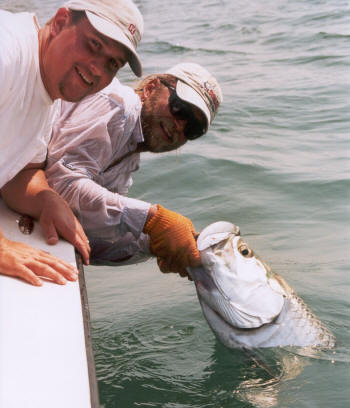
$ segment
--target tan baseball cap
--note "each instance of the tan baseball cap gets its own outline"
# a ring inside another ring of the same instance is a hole
[[[64,7],[74,10],[85,10],[88,19],[94,28],[102,34],[124,45],[130,52],[130,57],[128,62],[135,75],[139,77],[142,75],[142,67],[141,62],[136,52],[137,46],[143,34],[144,25],[142,16],[136,5],[130,0],[72,0],[65,3]]]
[[[221,89],[217,81],[206,69],[199,65],[194,63],[179,63],[166,72],[179,79],[177,82],[176,91],[177,95],[182,99],[196,106],[205,114],[207,121],[207,129],[212,122],[219,107],[223,100]]]

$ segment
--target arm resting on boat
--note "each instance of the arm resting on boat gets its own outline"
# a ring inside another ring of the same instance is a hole
[[[80,224],[73,214],[68,205],[62,197],[49,187],[43,170],[31,167],[27,167],[20,172],[9,182],[1,189],[2,197],[9,207],[18,212],[30,215],[40,220],[40,224],[47,242],[54,245],[58,239],[59,234],[68,241],[72,243],[82,255],[85,263],[88,263],[90,249],[88,240]]]

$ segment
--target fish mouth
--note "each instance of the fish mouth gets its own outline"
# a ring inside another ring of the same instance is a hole
[[[214,292],[218,292],[213,294],[213,287],[214,283],[211,278],[207,277],[206,281],[200,280],[195,281],[198,298],[202,308],[203,313],[209,325],[213,329],[214,333],[216,331],[214,327],[219,325],[227,331],[251,332],[271,323],[278,319],[279,313],[275,316],[273,320],[269,322],[262,322],[261,320],[259,324],[249,326],[241,325],[234,317],[237,313],[237,311],[228,298],[221,291],[219,287],[215,285]],[[216,299],[219,297],[218,301],[213,306],[207,299]]]
[[[211,315],[211,318],[215,318],[215,319],[219,320],[222,325],[228,326],[229,329],[234,330],[240,330],[240,328],[234,325],[230,322],[225,319],[218,311],[208,304],[205,298],[201,292],[206,291],[209,297],[214,295],[210,295],[210,288],[202,281],[196,281],[196,287],[198,296],[203,312],[203,313],[207,320],[210,327],[212,327],[212,324],[208,315]],[[206,284],[213,284],[211,277]]]
[[[235,298],[233,293],[226,293],[221,281],[216,279],[215,273],[213,277],[210,273],[203,273],[203,269],[201,267],[197,268],[188,268],[191,276],[195,283],[198,298],[202,308],[203,313],[209,325],[215,333],[218,327],[220,331],[227,332],[240,332],[244,331],[249,332],[258,329],[264,325],[268,324],[278,316],[281,310],[276,313],[270,321],[263,313],[262,316],[256,308],[252,308],[248,300],[248,305],[240,298],[238,293]],[[203,242],[206,245],[210,242]]]
[[[218,312],[209,305],[202,299],[200,301],[203,313],[207,320],[210,327],[216,332],[210,319],[215,319],[224,327],[227,332],[233,331],[238,332],[247,332],[245,333],[253,332],[262,328],[263,327],[275,322],[278,318],[277,315],[273,321],[268,323],[264,323],[259,326],[255,327],[241,327],[233,325],[232,323],[228,321]]]
[[[214,309],[209,305],[201,298],[200,301],[203,313],[209,325],[213,330],[215,333],[216,331],[213,327],[213,325],[211,319],[215,318],[215,319],[219,321],[221,325],[225,326],[225,329],[230,331],[245,330],[253,330],[251,329],[242,329],[234,325],[226,320]]]

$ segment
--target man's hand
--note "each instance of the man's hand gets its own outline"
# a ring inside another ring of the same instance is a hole
[[[187,276],[186,267],[195,267],[200,265],[200,254],[197,247],[195,238],[197,234],[191,221],[187,218],[175,212],[168,210],[158,204],[156,208],[152,206],[150,212],[150,216],[144,227],[143,232],[150,235],[150,247],[151,251],[158,259],[158,264],[162,272],[176,272],[183,276]]]
[[[188,278],[188,280],[193,281],[192,277],[189,274],[186,269],[181,268],[177,268],[173,266],[172,266],[168,263],[167,259],[158,257],[157,259],[157,263],[161,272],[166,273],[170,273],[175,272],[173,273],[178,273],[181,277]]]
[[[43,204],[39,219],[43,233],[48,244],[53,245],[57,243],[60,235],[75,246],[82,256],[85,264],[89,263],[90,248],[88,239],[81,225],[74,215],[67,203],[63,198],[53,191],[46,190],[38,194],[41,197]]]
[[[45,252],[31,247],[25,244],[8,240],[4,237],[0,230],[0,273],[6,275],[17,277],[22,279],[36,286],[42,286],[42,281],[39,276],[47,278],[58,284],[65,284],[67,280],[73,281],[77,280],[78,272],[76,268],[60,259]]]
[[[46,240],[49,244],[53,244],[57,243],[59,235],[74,245],[81,254],[85,264],[89,263],[90,246],[87,238],[79,222],[64,199],[52,189],[48,185],[44,171],[37,167],[42,165],[31,164],[21,171],[9,182],[1,189],[2,197],[9,207],[20,213],[29,215],[39,220]]]

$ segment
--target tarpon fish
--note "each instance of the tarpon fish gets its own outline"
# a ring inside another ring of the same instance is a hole
[[[201,254],[202,265],[197,268],[189,268],[188,271],[194,282],[203,313],[210,327],[221,342],[230,348],[254,348],[288,346],[296,346],[303,347],[310,346],[330,348],[335,345],[335,340],[333,335],[293,290],[282,277],[272,271],[268,265],[258,257],[240,235],[240,228],[228,222],[218,222],[208,226],[202,231],[197,240],[197,246]]]

